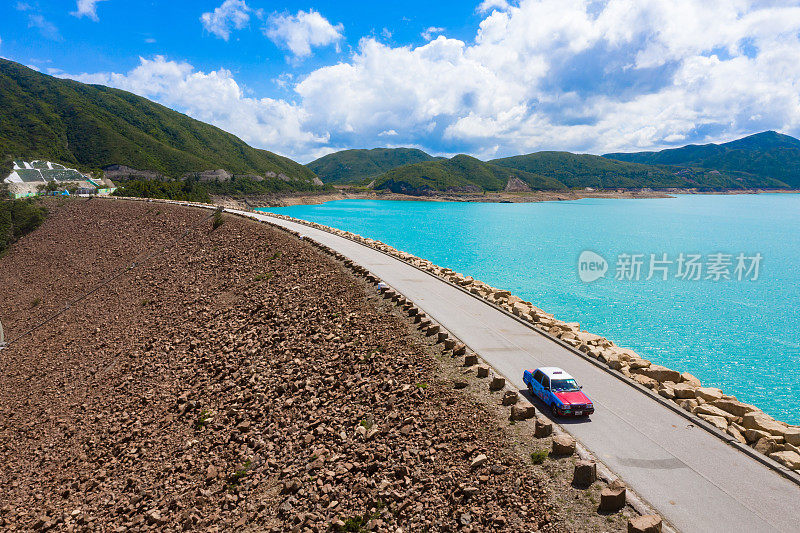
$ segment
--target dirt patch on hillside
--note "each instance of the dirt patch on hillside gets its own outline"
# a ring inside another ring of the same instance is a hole
[[[213,231],[208,212],[160,204],[93,199],[51,203],[51,215],[40,229],[16,243],[0,261],[1,317],[9,340],[39,323],[116,273],[127,273],[74,305],[60,316],[0,352],[0,487],[0,527],[7,530],[56,529],[71,531],[214,530],[326,531],[331,529],[399,531],[567,530],[562,511],[555,510],[546,477],[522,460],[495,415],[458,390],[442,374],[432,348],[397,315],[386,311],[365,285],[307,244],[268,226],[225,215],[223,225]],[[480,453],[489,457],[484,465],[470,469],[471,461]]]

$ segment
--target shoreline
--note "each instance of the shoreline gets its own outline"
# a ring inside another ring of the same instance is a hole
[[[732,195],[755,194],[798,194],[800,190],[770,189],[757,189],[710,191],[700,191],[696,189],[672,189],[658,190],[640,189],[547,191],[527,192],[488,192],[484,194],[439,192],[425,196],[415,196],[383,191],[358,191],[348,187],[337,187],[335,191],[326,191],[314,193],[280,194],[251,197],[212,196],[213,203],[227,208],[244,209],[275,207],[287,207],[299,205],[318,205],[332,201],[349,200],[423,201],[434,202],[508,203],[531,203],[555,201],[571,201],[590,198],[607,199],[644,199],[671,198],[677,195],[697,194],[702,195]]]

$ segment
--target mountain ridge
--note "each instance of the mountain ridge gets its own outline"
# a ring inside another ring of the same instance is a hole
[[[441,158],[432,156],[421,150],[414,148],[375,148],[371,149],[349,149],[328,154],[305,165],[310,169],[325,183],[347,184],[365,181],[378,176],[395,168],[409,164],[431,161]]]
[[[696,168],[711,169],[716,171],[741,173],[780,181],[794,188],[800,187],[800,140],[790,136],[769,130],[724,143],[692,144],[681,147],[655,151],[603,154],[604,158],[621,161],[654,165],[663,165],[685,169]]]
[[[122,90],[48,76],[11,61],[0,58],[0,156],[46,159],[79,166],[85,169],[98,169],[112,165],[121,165],[179,178],[189,173],[220,169],[236,174],[262,176],[276,181],[281,174],[292,181],[312,184],[315,176],[312,171],[290,159],[268,151],[251,147],[234,135],[144,98]]]

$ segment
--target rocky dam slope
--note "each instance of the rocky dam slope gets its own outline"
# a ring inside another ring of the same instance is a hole
[[[596,501],[567,512],[563,500],[585,498],[564,482],[553,491],[560,467],[554,460],[544,471],[516,451],[508,424],[441,373],[441,351],[364,283],[330,258],[295,237],[268,226],[227,215],[215,224],[207,211],[153,203],[79,199],[50,201],[50,216],[40,228],[14,245],[0,261],[1,318],[11,345],[0,351],[0,530],[126,531],[237,530],[249,531],[441,531],[619,529],[621,524],[594,512]],[[71,302],[67,311],[40,325]],[[572,476],[570,458],[562,469]]]

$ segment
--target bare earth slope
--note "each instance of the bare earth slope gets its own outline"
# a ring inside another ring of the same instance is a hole
[[[352,528],[369,525],[377,531],[464,530],[564,530],[541,476],[508,451],[509,443],[496,418],[438,376],[430,349],[400,318],[379,309],[378,300],[334,262],[293,237],[263,225],[227,216],[223,225],[213,231],[206,212],[171,206],[94,199],[52,203],[50,216],[40,229],[17,242],[0,261],[0,315],[10,340],[146,252],[153,252],[191,230],[185,239],[100,290],[53,321],[0,353],[0,530],[54,529],[71,531],[220,530],[326,531],[340,520]],[[470,460],[479,452],[490,456],[486,466],[470,471]],[[371,429],[369,439],[357,433],[361,423]],[[479,487],[470,499],[460,487]]]

